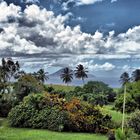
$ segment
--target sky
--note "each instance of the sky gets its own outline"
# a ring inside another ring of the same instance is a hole
[[[140,0],[0,0],[0,57],[11,57],[15,60],[19,61],[22,69],[26,70],[27,72],[36,71],[40,68],[43,68],[50,73],[53,73],[61,68],[69,66],[69,67],[74,69],[77,64],[82,64],[88,68],[89,72],[97,77],[107,77],[111,79],[114,78],[118,80],[121,74],[125,71],[130,73],[135,69],[140,68]]]

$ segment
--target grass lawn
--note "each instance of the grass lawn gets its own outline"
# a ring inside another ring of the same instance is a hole
[[[46,86],[51,86],[56,90],[61,90],[67,92],[74,90],[75,86],[71,86],[61,85],[48,85]]]
[[[8,127],[5,119],[0,119],[0,125],[1,123],[0,130],[0,140],[107,140],[107,137],[105,136],[97,135],[93,134],[79,133],[71,133],[53,132],[45,130],[26,129],[20,128],[12,128]]]
[[[122,119],[122,113],[115,110],[112,110],[112,105],[106,105],[108,106],[104,106],[104,110],[109,114],[112,116],[112,120],[117,121],[121,121]]]

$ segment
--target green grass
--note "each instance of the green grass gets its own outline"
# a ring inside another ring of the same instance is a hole
[[[2,119],[0,119],[1,121],[2,126],[0,126],[0,140],[107,140],[107,137],[105,136],[97,135],[93,134],[81,133],[71,133],[53,132],[45,130],[30,129],[16,128],[11,128],[7,126],[7,123],[5,119],[4,119],[2,123]]]
[[[71,86],[61,85],[49,85],[47,86],[52,86],[55,90],[59,90],[67,92],[74,90],[75,86]]]
[[[121,121],[122,119],[122,113],[115,110],[112,110],[112,107],[114,106],[110,105],[106,105],[108,106],[104,106],[104,108],[103,108],[106,112],[112,116],[112,120],[117,121]]]

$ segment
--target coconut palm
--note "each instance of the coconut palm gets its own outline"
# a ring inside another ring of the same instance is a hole
[[[43,83],[48,80],[48,78],[47,73],[49,72],[45,72],[44,69],[40,69],[36,74],[35,72],[35,77],[41,82]]]
[[[135,82],[140,80],[140,69],[135,69],[137,70],[133,71],[132,76],[132,80],[135,81]]]
[[[65,68],[64,68],[60,76],[60,77],[63,81],[63,82],[67,84],[68,87],[68,83],[70,83],[72,81],[73,77],[73,71],[67,67]]]
[[[87,68],[83,68],[85,67],[81,64],[77,65],[75,72],[75,77],[79,79],[82,79],[84,85],[84,79],[87,78],[88,78],[87,72],[88,74]]]
[[[125,111],[126,97],[126,85],[129,81],[130,82],[129,74],[126,72],[124,72],[120,77],[120,83],[121,81],[123,88],[124,86],[124,93],[123,106],[123,112],[122,125],[122,133],[124,131],[124,127],[125,115]]]
[[[120,77],[120,81],[123,87],[126,83],[130,82],[130,78],[128,73],[126,72],[124,72]]]

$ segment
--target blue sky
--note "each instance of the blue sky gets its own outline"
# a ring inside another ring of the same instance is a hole
[[[121,73],[125,71],[130,72],[137,68],[140,68],[140,19],[139,15],[140,11],[140,0],[19,0],[4,0],[0,2],[0,57],[13,57],[13,59],[18,60],[26,71],[38,70],[39,68],[43,68],[50,73],[52,73],[63,67],[69,66],[69,67],[73,68],[80,63],[89,69],[89,72],[98,77],[107,77],[111,79],[113,77],[118,80]]]

